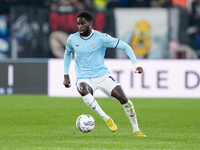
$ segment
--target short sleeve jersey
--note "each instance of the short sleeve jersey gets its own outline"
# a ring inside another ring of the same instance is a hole
[[[93,29],[91,35],[86,38],[81,37],[79,32],[70,35],[67,42],[66,49],[69,53],[70,52],[74,51],[75,67],[77,78],[77,79],[81,79],[94,78],[102,76],[110,73],[104,63],[104,59],[106,48],[116,48],[118,44],[119,40],[110,36],[110,35],[103,33],[101,33]]]

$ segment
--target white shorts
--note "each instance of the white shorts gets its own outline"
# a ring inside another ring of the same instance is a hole
[[[114,88],[118,85],[122,85],[120,83],[113,78],[110,74],[106,74],[106,75],[100,77],[87,79],[79,79],[77,82],[77,86],[79,86],[79,83],[83,82],[88,84],[93,90],[93,94],[98,88],[100,90],[109,97],[111,98],[115,98],[111,96],[111,93]]]

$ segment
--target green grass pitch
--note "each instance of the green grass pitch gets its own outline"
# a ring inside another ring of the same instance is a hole
[[[118,126],[118,130],[113,133],[110,131],[104,121],[88,107],[86,105],[81,98],[64,98],[50,97],[42,95],[15,95],[11,96],[5,95],[0,95],[0,150],[80,150],[161,150],[196,150],[200,149],[200,99],[183,99],[151,98],[147,99],[137,98],[131,98],[136,110],[140,130],[146,134],[147,138],[142,138],[134,137],[130,123],[122,107],[118,101],[107,98],[96,98],[98,102],[107,114],[110,115]],[[95,127],[90,133],[83,133],[77,130],[75,123],[78,116],[85,113],[87,113],[93,116],[95,120]]]

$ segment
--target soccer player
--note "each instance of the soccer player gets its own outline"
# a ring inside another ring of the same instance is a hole
[[[102,109],[98,103],[93,96],[94,92],[98,89],[105,93],[108,97],[112,98],[116,98],[120,102],[124,109],[126,114],[128,117],[133,128],[133,132],[135,136],[142,137],[147,137],[140,130],[138,126],[136,114],[133,104],[127,97],[124,92],[121,86],[112,76],[108,70],[104,63],[104,59],[106,48],[115,48],[119,49],[124,50],[131,60],[132,62],[134,71],[139,74],[143,72],[143,68],[139,66],[136,58],[130,46],[124,42],[118,39],[114,38],[107,34],[98,32],[98,31],[92,29],[92,23],[93,17],[91,13],[86,11],[82,11],[77,16],[77,25],[79,31],[69,36],[67,41],[66,48],[64,56],[64,79],[63,83],[66,88],[71,87],[69,73],[69,68],[72,57],[72,53],[74,50],[75,68],[77,79],[77,89],[81,96],[84,102],[104,120],[111,131],[114,132],[117,130],[117,126],[111,118]]]

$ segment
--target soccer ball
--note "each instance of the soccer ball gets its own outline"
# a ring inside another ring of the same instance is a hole
[[[93,130],[95,125],[95,121],[93,117],[91,115],[87,114],[83,114],[79,116],[76,121],[76,125],[77,129],[81,131],[82,132],[86,133],[91,131]]]

